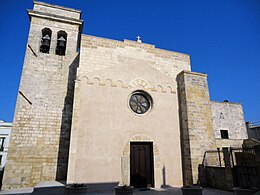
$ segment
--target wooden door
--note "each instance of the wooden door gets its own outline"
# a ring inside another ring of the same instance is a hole
[[[152,142],[132,142],[130,145],[130,184],[135,187],[138,188],[154,187],[154,183],[153,162],[153,147]]]

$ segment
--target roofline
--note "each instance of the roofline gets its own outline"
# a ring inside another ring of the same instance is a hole
[[[3,127],[12,127],[12,123],[11,122],[7,122],[0,120],[0,128]]]
[[[227,101],[229,102],[219,101],[211,100],[211,102],[218,103],[226,103],[233,104],[242,105],[242,103],[238,102],[231,102]]]
[[[189,60],[190,58],[190,54],[178,52],[179,51],[174,51],[167,49],[158,48],[154,45],[149,43],[141,42],[143,43],[138,43],[137,41],[125,39],[121,40],[118,40],[110,38],[101,37],[93,35],[85,34],[82,33],[81,36],[90,37],[101,39],[112,41],[124,43],[124,42],[127,43],[125,42],[130,42],[137,45],[139,44],[141,45],[145,45],[152,48],[165,51],[178,54],[182,55],[189,56]]]
[[[33,1],[34,4],[43,5],[49,7],[56,8],[68,11],[79,13],[81,14],[82,11],[80,10],[75,9],[71,8],[69,8],[65,7],[52,4],[44,3],[46,2],[37,1]]]
[[[27,10],[28,14],[31,20],[31,16],[39,17],[42,18],[46,18],[62,22],[76,24],[80,26],[82,26],[84,21],[80,19],[78,19],[67,17],[62,16],[58,15],[51,14],[37,11],[33,10],[29,10],[31,9]]]
[[[182,70],[181,72],[177,74],[177,79],[179,79],[183,77],[185,73],[186,74],[188,74],[204,77],[208,77],[208,75],[204,73],[195,72],[187,70]]]

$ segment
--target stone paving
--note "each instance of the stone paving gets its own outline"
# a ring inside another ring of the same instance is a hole
[[[142,190],[136,190],[134,191],[134,195],[169,195],[182,195],[181,189],[179,188],[169,188],[165,189],[160,189]],[[203,191],[203,195],[234,195],[234,193],[232,192],[225,191],[217,189],[208,188],[204,188]],[[114,192],[109,192],[111,193],[104,193],[101,195],[114,195]],[[90,195],[99,195],[101,194],[95,193],[87,193]]]
[[[134,190],[134,195],[182,195],[181,189],[179,188],[168,188],[164,189],[157,189],[141,190],[137,190],[139,189]],[[33,188],[28,188],[24,189],[17,189],[4,191],[0,191],[0,195],[4,194],[7,195],[32,195],[32,194]],[[216,189],[208,188],[204,188],[203,191],[203,195],[232,195],[235,193]],[[108,192],[110,193],[86,193],[89,195],[113,195],[116,193],[112,192]],[[65,195],[62,193],[53,193],[56,195]],[[36,195],[36,193],[33,193],[34,194]]]

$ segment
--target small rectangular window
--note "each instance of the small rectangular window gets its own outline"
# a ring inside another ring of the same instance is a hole
[[[229,139],[228,130],[220,130],[222,140],[223,139]]]
[[[0,151],[4,151],[4,149],[5,141],[6,137],[0,137]]]

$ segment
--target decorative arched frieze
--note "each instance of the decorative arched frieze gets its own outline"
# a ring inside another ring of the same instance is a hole
[[[87,82],[88,84],[89,78],[86,76],[81,76],[83,77],[79,77],[78,80],[80,81]]]
[[[123,81],[121,80],[117,80],[116,84],[117,84],[118,87],[122,87],[123,85]]]
[[[100,80],[99,85],[100,86],[101,86],[105,87],[106,85],[106,81],[104,80]]]
[[[135,79],[137,80],[133,80],[130,84],[130,86],[134,87],[135,88],[140,88],[141,86],[142,89],[146,89],[146,90],[150,89],[150,86],[148,82],[142,79]]]
[[[151,91],[156,92],[158,91],[155,85],[153,85],[150,89]]]
[[[156,89],[157,87],[157,91],[160,91],[160,93],[163,89],[164,88],[160,85],[157,85]]]
[[[176,95],[176,92],[174,91],[172,86],[171,85],[167,85],[166,90],[167,93],[175,93]]]
[[[113,87],[113,83],[111,79],[106,79],[106,86],[108,86]]]
[[[94,77],[93,81],[95,85],[99,85],[100,83],[100,79],[98,77]]]
[[[165,85],[159,84],[152,85],[150,84],[146,81],[142,79],[136,79],[134,80],[129,84],[121,79],[115,80],[108,78],[110,79],[101,79],[101,78],[97,76],[82,75],[77,77],[76,81],[86,83],[90,85],[95,85],[105,87],[117,87],[126,89],[131,88],[133,89],[131,90],[138,90],[136,89],[149,91],[156,92],[167,93],[176,94],[176,91],[174,91],[172,86],[168,84]]]
[[[79,76],[76,78],[76,81],[86,83],[92,85],[95,83],[93,81],[89,76],[83,75]]]

